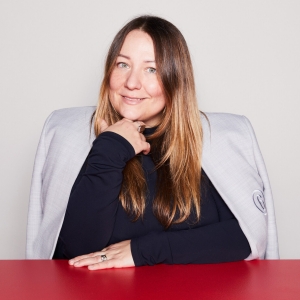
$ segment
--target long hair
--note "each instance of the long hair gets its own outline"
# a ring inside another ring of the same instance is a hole
[[[188,219],[192,215],[196,216],[196,222],[200,217],[200,189],[202,142],[202,130],[199,111],[197,105],[192,64],[186,41],[180,31],[171,23],[161,18],[145,15],[134,19],[125,25],[116,35],[109,49],[106,61],[103,81],[101,87],[98,105],[94,115],[94,129],[97,137],[100,133],[101,118],[105,120],[110,126],[122,118],[114,109],[109,100],[109,89],[110,77],[127,34],[133,30],[140,30],[148,34],[152,39],[154,47],[157,75],[165,97],[166,104],[161,121],[154,133],[146,138],[151,144],[151,151],[157,174],[157,192],[153,204],[153,212],[161,224],[166,228],[173,224],[180,223]],[[132,216],[134,221],[143,216],[145,206],[147,185],[139,158],[135,157],[127,163],[123,173],[123,181],[119,197],[123,207],[128,214]]]

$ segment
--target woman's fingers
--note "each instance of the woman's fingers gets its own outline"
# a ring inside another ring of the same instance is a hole
[[[127,241],[120,242],[116,244],[111,245],[101,251],[92,253],[91,254],[79,256],[74,258],[69,261],[69,264],[75,267],[80,267],[87,266],[91,270],[105,269],[110,268],[114,268],[133,267],[134,263],[131,252],[130,244],[130,240],[125,240]]]
[[[90,257],[84,258],[75,262],[73,265],[75,267],[79,267],[88,266],[99,262],[99,260],[100,256],[92,256],[94,257]]]
[[[133,147],[135,151],[136,154],[142,152],[147,155],[150,151],[150,144],[146,142],[146,140],[142,132],[145,128],[145,124],[144,123],[140,121],[136,121],[134,122],[125,118],[121,120],[110,126],[106,127],[103,131],[109,131],[114,132],[120,135],[126,139]],[[103,122],[104,126],[106,125]]]
[[[99,253],[102,253],[100,252],[95,252],[93,253],[87,254],[79,256],[76,257],[70,260],[69,259],[69,264],[72,265],[73,265],[80,261],[84,261],[82,260],[93,258],[99,255]]]
[[[92,264],[88,266],[88,269],[91,270],[97,270],[110,268],[114,268],[113,261],[111,260],[109,261],[108,261]]]
[[[151,149],[151,147],[149,143],[147,142],[146,141],[145,149],[141,152],[144,152],[142,153],[146,155],[149,154],[149,153]]]
[[[144,131],[146,126],[145,123],[144,123],[140,121],[137,121],[133,123],[137,124],[137,130],[139,133],[143,133],[143,131]]]
[[[102,249],[102,251],[76,257],[70,260],[69,259],[69,264],[74,266],[77,267],[81,267],[90,265],[102,262],[108,259],[104,251]]]

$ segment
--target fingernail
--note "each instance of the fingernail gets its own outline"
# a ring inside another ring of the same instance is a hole
[[[71,265],[75,263],[74,262],[73,260],[69,260],[69,264]]]

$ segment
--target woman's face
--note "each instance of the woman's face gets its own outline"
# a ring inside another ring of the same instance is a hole
[[[160,121],[162,112],[165,106],[165,99],[157,77],[153,42],[150,36],[145,32],[138,30],[132,30],[127,36],[117,58],[116,63],[110,78],[110,92],[109,94],[111,103],[117,112],[123,117],[135,121],[143,121],[147,126],[151,127],[157,125]]]

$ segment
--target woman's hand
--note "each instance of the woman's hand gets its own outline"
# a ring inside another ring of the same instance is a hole
[[[146,139],[143,134],[138,131],[138,129],[141,125],[145,125],[144,123],[140,121],[136,121],[134,122],[125,118],[123,118],[123,119],[110,126],[108,126],[106,122],[103,120],[101,122],[101,132],[109,131],[114,132],[120,135],[126,139],[133,147],[135,151],[136,154],[142,152],[147,155],[150,151],[150,145],[146,140]]]
[[[75,267],[80,267],[87,266],[89,270],[93,270],[113,268],[135,267],[131,252],[130,244],[130,240],[126,240],[121,242],[111,245],[101,251],[85,255],[79,256],[69,260],[69,264]]]

